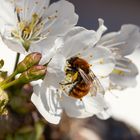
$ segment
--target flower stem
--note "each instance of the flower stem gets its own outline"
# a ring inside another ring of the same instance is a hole
[[[17,65],[19,61],[20,55],[20,53],[17,53],[16,58],[14,69],[15,72]]]
[[[0,83],[0,87],[1,86],[5,84],[11,80],[13,78],[14,78],[17,73],[16,71],[13,73],[3,81]]]
[[[13,81],[8,83],[1,86],[0,88],[4,90],[18,83],[20,81],[17,79]]]

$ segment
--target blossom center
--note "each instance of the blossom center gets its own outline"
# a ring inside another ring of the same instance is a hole
[[[44,23],[43,25],[42,18],[38,16],[39,15],[35,13],[33,14],[30,22],[25,21],[21,21],[19,14],[19,12],[17,12],[18,22],[19,20],[17,27],[19,27],[11,32],[11,36],[15,38],[20,40],[27,51],[28,49],[28,48],[30,45],[31,41],[36,41],[40,39],[41,35],[40,36],[41,28],[42,30]]]
[[[125,75],[125,72],[121,70],[117,69],[115,69],[111,72],[114,74],[115,74],[123,76]]]
[[[47,9],[48,8],[44,6],[41,10],[42,11],[34,11],[34,13],[32,9],[33,14],[32,12],[31,14],[31,19],[28,20],[28,16],[26,19],[27,11],[31,12],[32,11],[29,11],[29,7],[25,7],[28,9],[24,10],[26,9],[23,10],[23,8],[15,7],[15,11],[17,18],[18,22],[17,23],[17,27],[11,31],[11,37],[13,37],[15,39],[20,40],[20,41],[27,52],[29,48],[31,43],[34,42],[38,42],[44,39],[46,39],[52,30],[51,26],[53,26],[53,25],[57,19],[58,15],[58,11],[53,12],[49,15],[46,15]],[[38,2],[37,2],[34,4],[38,5]],[[30,13],[29,12],[29,17],[30,17]]]

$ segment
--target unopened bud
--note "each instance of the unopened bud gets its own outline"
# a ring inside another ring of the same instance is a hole
[[[23,73],[22,73],[18,79],[20,83],[25,83],[23,84],[28,83],[32,81],[38,80],[44,78],[45,75],[47,70],[47,67],[45,66],[39,65],[35,65],[37,66],[33,66],[29,69]]]
[[[38,64],[42,56],[41,53],[35,52],[34,52],[30,54],[25,57],[24,60],[20,62],[17,66],[16,71],[19,73],[21,73],[27,70],[31,67]]]

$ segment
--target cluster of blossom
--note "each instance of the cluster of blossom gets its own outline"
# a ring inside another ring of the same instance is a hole
[[[140,31],[139,27],[130,24],[124,25],[121,27],[120,31],[103,34],[107,29],[104,23],[103,19],[99,19],[99,28],[96,30],[88,30],[82,27],[76,25],[78,21],[78,16],[75,12],[74,5],[65,0],[60,0],[57,2],[50,4],[50,0],[1,0],[0,9],[1,9],[0,16],[0,30],[2,41],[12,50],[19,54],[25,55],[25,59],[17,65],[14,72],[0,83],[0,88],[4,90],[18,83],[25,84],[36,80],[36,84],[33,88],[33,92],[31,100],[38,110],[46,120],[57,125],[61,118],[62,113],[64,110],[69,117],[84,118],[96,115],[100,118],[105,119],[109,117],[108,111],[109,107],[104,98],[105,93],[109,90],[116,89],[121,90],[136,85],[136,77],[138,73],[136,65],[126,56],[131,54],[140,44]],[[18,73],[21,76],[15,78]]]

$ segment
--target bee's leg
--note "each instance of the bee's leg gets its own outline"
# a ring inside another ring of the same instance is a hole
[[[66,83],[58,83],[61,85],[69,85],[75,83],[73,82],[70,82]]]

